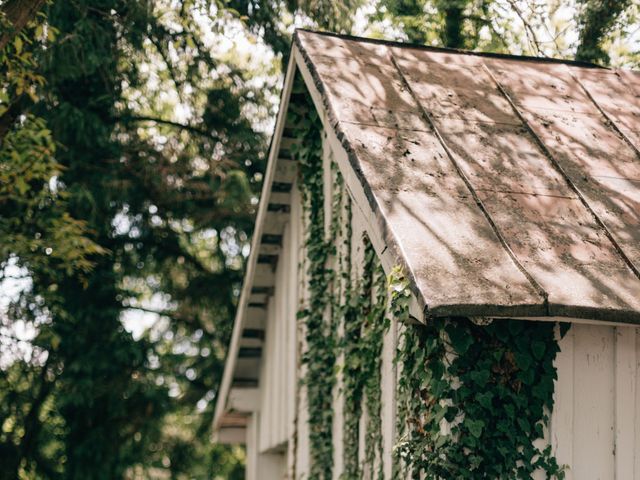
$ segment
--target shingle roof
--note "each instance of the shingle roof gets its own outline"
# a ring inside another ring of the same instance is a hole
[[[337,133],[389,243],[412,278],[414,288],[428,315],[468,315],[559,316],[634,322],[640,321],[640,73],[599,68],[579,63],[431,49],[298,30],[294,40],[312,76]]]

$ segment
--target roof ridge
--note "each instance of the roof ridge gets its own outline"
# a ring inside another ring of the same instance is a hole
[[[321,31],[305,28],[296,28],[294,32],[294,36],[300,31],[324,36],[328,36],[342,39],[404,48],[446,53],[494,58],[498,58],[508,60],[517,60],[538,63],[550,63],[570,65],[588,68],[607,70],[612,70],[611,68],[588,62],[550,57],[538,57],[523,55],[517,55],[492,52],[484,52],[461,49],[446,47],[440,47],[410,43],[398,41],[357,36],[349,34],[342,34],[331,32]]]

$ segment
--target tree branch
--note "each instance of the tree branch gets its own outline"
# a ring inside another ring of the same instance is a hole
[[[218,141],[219,137],[208,131],[195,126],[174,121],[145,115],[126,115],[119,118],[120,121],[127,122],[151,122],[163,125],[171,126],[171,127],[184,130],[213,140]]]
[[[533,28],[526,19],[524,15],[520,10],[518,6],[515,1],[511,0],[507,0],[509,4],[522,22],[524,27],[525,32],[528,42],[536,56],[544,56],[540,48],[541,43],[538,39],[536,34]]]
[[[576,54],[576,60],[592,62],[599,61],[605,64],[609,63],[609,55],[602,49],[602,41],[611,30],[620,16],[631,4],[631,0],[582,0],[584,7],[580,20],[582,27],[579,37],[579,43]]]
[[[13,27],[9,30],[5,31],[0,34],[0,51],[2,51],[8,44],[27,24],[31,20],[32,20],[44,4],[46,0],[8,0],[2,4],[0,11],[2,15]]]
[[[29,103],[29,99],[26,95],[22,95],[12,102],[11,102],[8,109],[0,117],[0,144],[20,115],[25,110]]]

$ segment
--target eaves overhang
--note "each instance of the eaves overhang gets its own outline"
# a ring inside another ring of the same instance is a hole
[[[215,427],[224,427],[225,416],[243,414],[229,405],[230,388],[256,388],[260,357],[251,361],[240,355],[242,347],[264,326],[252,311],[267,301],[275,286],[265,261],[278,262],[278,232],[288,220],[287,210],[272,207],[286,202],[286,185],[293,184],[294,160],[287,157],[286,114],[296,71],[302,77],[322,121],[347,188],[368,225],[370,237],[385,266],[400,264],[409,279],[419,320],[455,316],[583,320],[597,322],[640,324],[640,73],[601,68],[585,63],[448,50],[299,30],[295,34],[270,151],[249,259],[216,408]],[[239,373],[239,363],[253,373],[250,379]]]

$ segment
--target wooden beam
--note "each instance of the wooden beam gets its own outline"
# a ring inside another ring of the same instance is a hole
[[[271,264],[263,263],[257,263],[255,272],[253,285],[252,292],[257,288],[261,288],[266,287],[273,288],[275,282],[275,278],[274,271]]]
[[[266,307],[268,296],[266,293],[254,293],[252,291],[249,297],[249,304],[252,305],[262,305]]]
[[[242,427],[232,427],[228,428],[222,428],[218,429],[214,435],[214,441],[221,444],[242,444],[246,443],[246,428]]]
[[[248,347],[240,346],[238,353],[238,358],[261,358],[262,354],[262,347]]]
[[[298,166],[298,162],[294,160],[280,159],[279,158],[276,168],[274,176],[274,182],[292,184],[296,178]]]
[[[261,348],[264,346],[264,342],[262,339],[258,338],[249,338],[244,336],[241,338],[240,345],[240,349],[245,348]]]
[[[264,340],[264,335],[265,333],[263,329],[257,329],[245,328],[243,332],[243,338],[250,339],[255,339]]]
[[[276,265],[278,260],[278,255],[271,255],[259,254],[258,257],[258,261],[257,259],[258,264],[266,264],[271,265],[271,268],[275,268]]]
[[[238,388],[242,388],[257,387],[258,385],[258,380],[254,378],[242,378],[236,377],[235,379],[234,377],[231,386],[233,388],[237,387]]]
[[[288,204],[280,204],[272,202],[269,202],[268,207],[268,212],[285,213],[289,213],[290,211],[290,205]]]
[[[267,211],[265,222],[263,231],[264,233],[263,237],[267,235],[277,235],[281,237],[283,231],[285,226],[289,220],[289,214],[287,213],[271,212]]]
[[[259,245],[259,254],[257,255],[266,255],[279,256],[281,252],[281,245],[279,244],[275,244],[263,243]]]
[[[295,138],[283,136],[280,141],[280,149],[290,150],[293,145],[299,141]]]
[[[266,233],[262,235],[261,241],[261,245],[274,245],[281,246],[282,242],[282,235],[280,234],[272,234]]]
[[[270,204],[290,205],[291,201],[291,196],[289,191],[285,192],[278,192],[272,190],[270,194],[269,201]]]
[[[288,193],[291,191],[292,185],[291,183],[273,182],[271,188],[272,192],[283,193]]]
[[[258,410],[260,397],[259,390],[258,388],[245,388],[238,387],[230,389],[228,400],[228,408],[233,411],[250,413]]]

